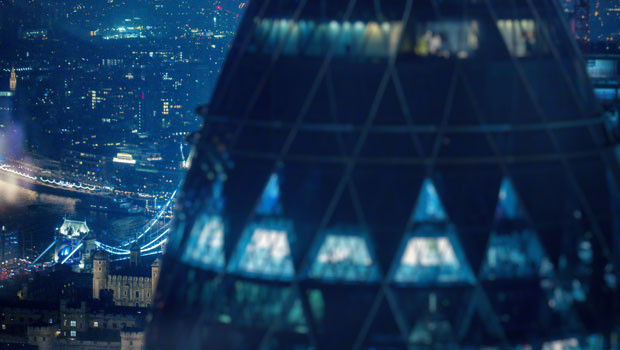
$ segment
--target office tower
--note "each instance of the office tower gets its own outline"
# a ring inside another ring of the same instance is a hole
[[[201,132],[189,138],[195,148],[166,249],[148,339],[148,348],[279,349],[352,349],[451,348],[526,345],[536,348],[562,338],[580,344],[609,341],[618,323],[618,193],[619,175],[613,126],[602,117],[576,45],[555,1],[283,1],[251,1],[209,104],[197,110],[206,119]]]

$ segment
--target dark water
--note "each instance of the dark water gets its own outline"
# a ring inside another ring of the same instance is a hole
[[[20,248],[25,257],[31,257],[44,250],[53,240],[55,228],[62,226],[64,217],[77,220],[86,220],[91,232],[104,241],[111,243],[115,240],[131,236],[146,222],[147,218],[143,216],[134,216],[117,213],[102,212],[83,209],[78,199],[42,193],[20,187],[0,178],[0,227],[4,225],[7,231],[19,232]]]

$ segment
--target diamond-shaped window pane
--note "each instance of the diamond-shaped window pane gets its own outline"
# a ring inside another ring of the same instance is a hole
[[[257,277],[290,280],[294,277],[294,268],[292,260],[290,246],[291,230],[290,225],[258,225],[254,224],[249,227],[240,241],[233,259],[229,268],[231,271],[253,277]]]
[[[531,230],[516,230],[508,234],[502,234],[492,233],[489,243],[489,247],[486,256],[481,275],[483,279],[496,279],[526,277],[532,277],[542,275],[548,275],[551,271],[550,264],[545,258],[544,252],[536,233]]]
[[[395,283],[410,284],[433,284],[465,282],[469,283],[473,282],[473,275],[456,239],[456,235],[449,229],[443,234],[427,234],[428,232],[420,231],[416,234],[411,235],[404,243],[398,263],[393,272],[392,279]]]
[[[325,280],[335,282],[341,281],[350,282],[354,281],[359,282],[364,282],[377,281],[379,278],[379,272],[372,255],[366,235],[336,234],[326,234],[317,252],[313,263],[308,273],[309,278]]]
[[[189,237],[186,248],[182,256],[183,261],[191,265],[219,270],[223,268],[224,264],[224,254],[223,250],[224,236],[224,226],[219,216],[214,216],[202,215],[192,230]]]
[[[414,216],[414,221],[420,222],[429,221],[441,221],[446,219],[446,215],[435,187],[430,179],[426,179],[423,184],[417,201]]]
[[[276,174],[272,174],[269,179],[267,184],[263,192],[258,206],[255,213],[262,215],[282,215],[282,210],[280,202],[280,195],[279,176]]]

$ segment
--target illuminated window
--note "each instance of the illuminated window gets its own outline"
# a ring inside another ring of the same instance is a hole
[[[536,233],[532,230],[515,228],[506,230],[506,225],[513,225],[508,227],[521,224],[518,222],[525,217],[523,209],[510,180],[504,179],[501,184],[496,212],[496,220],[502,220],[501,230],[493,232],[489,239],[488,247],[481,273],[483,279],[530,277],[541,275],[549,275],[552,271],[552,265],[545,256],[542,246]]]
[[[331,281],[375,281],[379,279],[379,272],[369,249],[369,243],[366,235],[356,234],[336,234],[328,233],[323,239],[315,256],[314,261],[308,273],[309,278],[326,280]]]
[[[596,79],[607,78],[616,78],[618,75],[618,70],[617,61],[610,59],[592,59],[587,61],[587,69],[588,75],[592,78]]]
[[[447,58],[454,56],[458,58],[467,58],[478,49],[479,41],[479,26],[477,21],[469,21],[443,20],[445,21],[422,22],[416,23],[416,34],[414,52],[417,56],[437,56]],[[407,45],[403,45],[403,50],[407,51]]]
[[[534,53],[537,44],[536,31],[536,23],[531,19],[502,19],[497,22],[498,28],[502,36],[511,55],[518,57],[525,57]]]
[[[522,218],[524,215],[517,196],[513,186],[510,180],[504,179],[501,185],[498,199],[498,203],[496,211],[496,219],[513,219]]]
[[[75,320],[71,320],[70,322],[70,326],[73,327],[77,326],[76,325],[76,321]]]
[[[280,215],[282,211],[280,203],[280,193],[279,176],[276,174],[271,175],[265,188],[262,194],[259,204],[257,208],[256,213],[262,215]]]
[[[570,339],[556,340],[552,341],[543,343],[542,349],[545,350],[551,350],[574,349],[578,349],[579,347],[579,341],[575,338],[568,338]]]
[[[98,321],[94,321],[93,323],[93,327],[96,328],[100,327],[99,326],[99,325]]]
[[[294,274],[294,269],[290,249],[290,245],[292,230],[289,224],[272,222],[271,224],[252,225],[247,229],[239,243],[238,247],[229,267],[231,271],[251,276],[257,276],[268,278],[291,280]]]
[[[320,22],[309,20],[294,21],[285,19],[272,19],[267,18],[255,21],[256,26],[254,42],[250,50],[257,50],[260,46],[265,54],[272,52],[281,45],[283,45],[282,54],[287,55],[303,54],[315,56],[325,54],[327,50],[333,47],[332,53],[337,56],[346,55],[357,55],[378,57],[387,56],[396,52],[402,27],[401,21],[392,21],[378,22],[374,21],[366,22],[359,21],[351,22],[328,21]]]
[[[441,266],[441,265],[458,268],[459,264],[457,260],[452,246],[446,237],[442,237],[438,238],[413,238],[408,243],[400,263],[411,266],[421,266],[425,267],[430,266]]]
[[[72,337],[76,337],[76,331],[70,331],[70,336]]]
[[[430,179],[426,179],[423,184],[416,205],[416,209],[414,215],[414,219],[416,222],[435,221],[441,221],[446,219],[446,215],[436,190],[435,187]]]
[[[465,282],[470,283],[474,282],[474,277],[458,242],[453,228],[438,228],[433,225],[419,229],[405,241],[400,253],[398,264],[393,273],[392,280],[397,283],[406,284],[433,284]],[[435,234],[438,230],[442,234]]]
[[[504,234],[492,233],[481,275],[485,279],[531,277],[543,274],[548,274],[550,271],[550,262],[546,261],[542,247],[535,233],[530,230],[519,231],[515,230],[509,234]]]
[[[602,101],[613,101],[618,98],[617,90],[614,88],[595,88],[594,91],[596,98]]]
[[[224,254],[223,250],[224,240],[224,227],[220,218],[216,216],[202,215],[197,221],[189,237],[185,251],[182,258],[185,262],[209,268],[220,269],[224,267]]]

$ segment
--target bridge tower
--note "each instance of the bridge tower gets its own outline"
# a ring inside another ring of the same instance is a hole
[[[58,262],[62,261],[79,245],[82,240],[90,231],[86,222],[87,221],[82,221],[70,220],[65,218],[63,223],[56,233],[56,241],[54,253],[54,260]],[[80,256],[72,255],[76,258]]]

